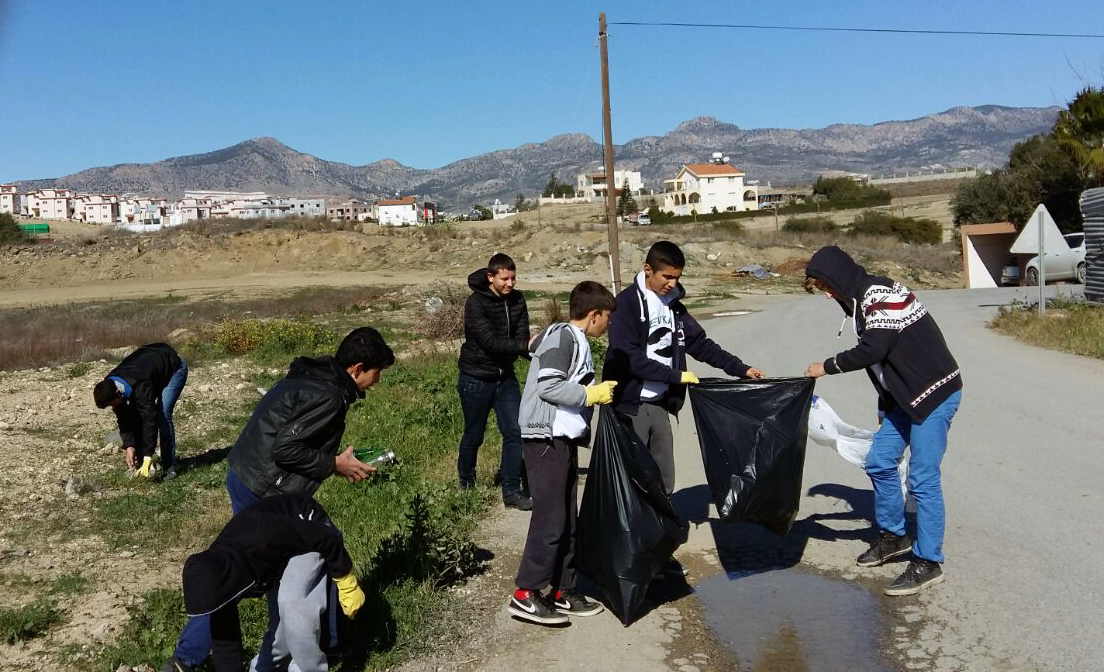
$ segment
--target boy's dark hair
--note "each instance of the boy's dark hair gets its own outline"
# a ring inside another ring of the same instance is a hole
[[[665,240],[661,240],[651,246],[646,257],[645,262],[653,271],[657,271],[663,268],[672,268],[681,269],[685,268],[685,257],[682,251],[675,243]]]
[[[93,394],[96,406],[101,409],[107,408],[113,401],[121,397],[121,393],[118,389],[114,381],[104,379],[97,383],[94,388]]]
[[[504,253],[495,253],[490,259],[487,266],[487,270],[490,275],[496,276],[500,270],[516,271],[516,266],[514,260],[508,255]]]
[[[394,353],[377,330],[370,327],[360,327],[350,332],[342,341],[338,347],[334,357],[337,363],[343,368],[348,368],[360,363],[364,369],[383,369],[391,366],[395,363]]]
[[[569,304],[570,318],[576,320],[585,318],[592,311],[614,311],[616,307],[616,300],[614,296],[605,286],[593,281],[583,281],[576,285],[570,293]]]

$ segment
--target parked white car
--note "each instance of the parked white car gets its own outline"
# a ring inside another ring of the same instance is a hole
[[[1087,272],[1085,238],[1084,233],[1074,233],[1063,236],[1069,246],[1069,250],[1045,251],[1046,260],[1045,275],[1046,281],[1071,280],[1084,285]],[[1038,255],[1030,258],[1026,265],[1024,284],[1034,286],[1038,284],[1039,276]],[[1019,268],[1014,259],[1002,270],[1002,284],[1010,285],[1019,284],[1020,277]]]

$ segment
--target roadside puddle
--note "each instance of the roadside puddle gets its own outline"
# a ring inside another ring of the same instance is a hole
[[[696,588],[696,596],[702,604],[706,623],[713,631],[718,641],[730,651],[742,670],[757,672],[771,670],[805,671],[864,670],[892,670],[898,667],[879,651],[879,634],[885,630],[877,598],[860,584],[828,578],[794,569],[763,572],[749,571],[722,573],[702,580]]]

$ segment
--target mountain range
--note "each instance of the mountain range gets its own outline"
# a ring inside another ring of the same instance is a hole
[[[597,169],[602,163],[602,146],[587,134],[575,133],[463,159],[432,169],[416,169],[389,158],[359,166],[329,161],[295,150],[270,137],[255,138],[216,151],[141,164],[121,164],[90,169],[59,178],[20,182],[26,188],[57,186],[88,192],[123,193],[178,198],[187,189],[262,191],[278,195],[318,195],[363,198],[412,194],[440,202],[442,210],[500,199],[509,203],[519,192],[530,198],[543,188],[552,172],[573,185],[577,173]],[[705,116],[686,121],[662,136],[639,137],[615,148],[616,169],[640,170],[646,187],[662,190],[662,180],[673,176],[682,163],[708,161],[713,151],[723,152],[749,179],[777,185],[809,182],[826,170],[876,174],[962,166],[994,167],[1003,164],[1014,143],[1050,130],[1060,108],[1022,108],[988,105],[976,107],[959,107],[913,120],[885,122],[871,125],[837,124],[819,129],[746,129]]]

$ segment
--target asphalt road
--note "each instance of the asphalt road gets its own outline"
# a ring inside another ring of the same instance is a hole
[[[875,629],[889,667],[925,669],[1090,669],[1099,667],[1098,643],[1104,630],[1104,538],[1101,534],[1104,472],[1104,362],[1020,344],[985,327],[999,305],[1037,295],[1024,289],[917,292],[940,326],[963,371],[964,398],[952,428],[942,471],[948,519],[945,549],[947,582],[910,599],[878,597],[877,617],[863,627],[844,622],[823,624],[845,636],[848,626]],[[780,572],[811,572],[864,587],[872,594],[904,568],[903,564],[866,570],[854,567],[853,558],[867,546],[871,503],[870,484],[864,473],[828,450],[809,443],[803,486],[806,492],[794,534],[775,548],[801,556]],[[849,327],[836,339],[842,313],[836,304],[821,297],[777,298],[752,314],[708,320],[709,336],[772,376],[800,376],[808,364],[850,347],[856,341]],[[748,573],[739,571],[755,528],[708,523],[702,514],[685,551],[719,555],[729,581],[735,587]],[[876,428],[875,396],[865,374],[857,372],[821,379],[816,389],[847,422]],[[676,429],[678,466],[676,498],[685,510],[704,505],[704,479],[692,415],[687,407]],[[743,613],[771,612],[771,599],[760,598]],[[832,669],[812,653],[804,652],[810,669]],[[701,364],[690,365],[700,375],[720,375]],[[800,597],[780,595],[777,600],[802,602]],[[796,647],[804,638],[798,627]]]

